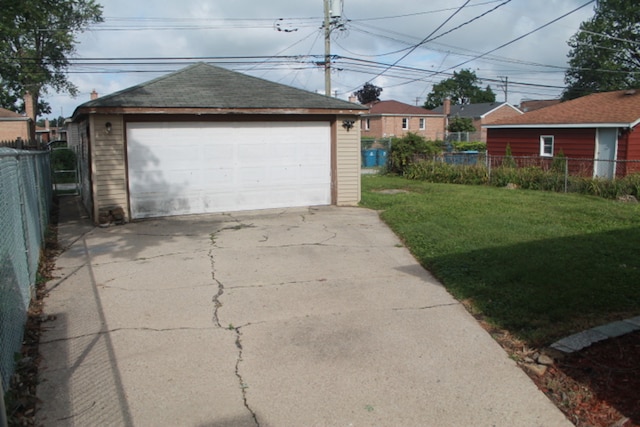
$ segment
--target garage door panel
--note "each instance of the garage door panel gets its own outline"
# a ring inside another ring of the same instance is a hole
[[[298,122],[186,123],[128,123],[127,128],[127,141],[130,199],[133,218],[254,209],[331,204],[330,122]]]

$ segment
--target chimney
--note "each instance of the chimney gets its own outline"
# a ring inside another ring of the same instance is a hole
[[[451,99],[448,97],[447,96],[444,100],[443,107],[443,113],[445,116],[449,116],[451,111]]]
[[[50,122],[49,124],[49,120],[47,117],[45,120],[44,128],[47,130],[49,130]]]
[[[93,89],[90,95],[90,99],[93,100],[97,99],[99,96],[97,92]]]
[[[36,113],[33,96],[32,96],[30,92],[26,92],[24,96],[24,100],[25,110],[26,116],[32,119],[35,124],[36,117]]]
[[[356,96],[352,95],[350,96],[349,97],[349,102],[354,103],[358,102],[357,101],[357,100]]]

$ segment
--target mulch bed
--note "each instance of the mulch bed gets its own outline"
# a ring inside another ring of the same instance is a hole
[[[541,377],[532,377],[538,386],[565,414],[578,427],[595,426],[640,427],[640,331],[595,344],[579,352],[567,355],[557,360]]]

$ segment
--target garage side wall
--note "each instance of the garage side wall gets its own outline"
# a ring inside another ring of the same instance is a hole
[[[94,200],[93,219],[97,223],[100,215],[104,215],[117,208],[122,208],[128,221],[128,205],[126,179],[126,167],[124,143],[124,128],[122,116],[118,115],[91,115],[92,139],[91,143],[92,157],[92,180]],[[110,132],[107,128],[107,123],[110,123]]]
[[[358,204],[361,196],[360,179],[360,166],[361,162],[360,145],[360,138],[361,132],[360,125],[361,119],[357,116],[338,116],[336,126],[336,204],[339,206],[352,206]],[[353,127],[348,130],[342,125],[344,120],[353,121]]]

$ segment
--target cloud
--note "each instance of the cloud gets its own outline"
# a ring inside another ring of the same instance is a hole
[[[403,59],[407,50],[428,36],[463,4],[462,0],[453,3],[447,0],[390,2],[381,0],[344,0],[343,27],[332,31],[331,54],[339,55],[332,76],[332,87],[343,99],[370,80],[383,88],[382,98],[414,104],[417,96],[421,105],[433,84],[447,77],[451,71],[470,68],[492,85],[500,100],[503,95],[495,81],[507,75],[514,84],[509,90],[509,101],[516,104],[522,98],[554,97],[560,94],[560,89],[515,85],[519,82],[556,86],[563,86],[563,70],[536,66],[531,63],[566,67],[568,50],[567,41],[577,30],[580,23],[593,15],[593,4],[482,59],[474,58],[545,24],[585,2],[576,0],[512,1],[489,13],[502,1],[474,0],[435,33],[435,37],[467,22],[459,29],[417,48]],[[77,51],[79,58],[154,58],[249,57],[283,55],[299,55],[299,60],[260,64],[257,58],[220,65],[256,76],[311,91],[324,92],[323,67],[312,62],[321,62],[324,51],[322,1],[273,0],[267,3],[248,0],[221,1],[187,0],[172,2],[157,0],[110,0],[104,2],[104,23],[81,35]],[[69,77],[81,90],[78,99],[53,94],[45,98],[52,104],[54,116],[61,110],[69,116],[77,105],[89,99],[89,93],[94,89],[103,95],[143,82],[184,66],[173,61],[161,60],[152,65],[124,65],[122,60],[113,59],[100,66],[73,66]],[[412,71],[394,67],[380,75],[385,65],[397,62],[399,67],[409,67],[424,71]],[[456,68],[448,69],[464,62],[468,63]],[[448,70],[443,75],[433,73]]]

